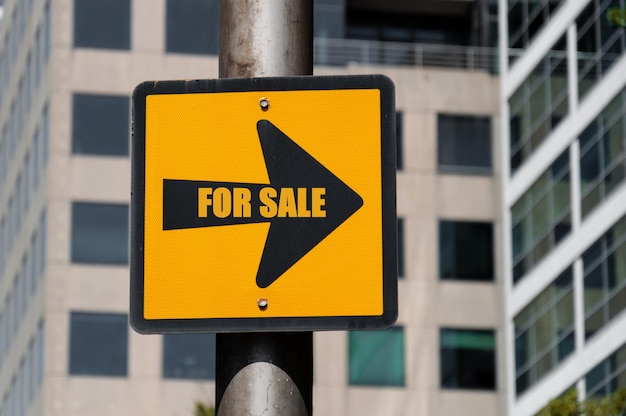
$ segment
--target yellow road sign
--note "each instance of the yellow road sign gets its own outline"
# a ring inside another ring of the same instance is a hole
[[[341,76],[148,82],[138,85],[133,95],[133,167],[131,221],[131,323],[139,332],[176,332],[340,329],[386,327],[395,321],[397,313],[395,181],[395,116],[392,81],[382,76]]]

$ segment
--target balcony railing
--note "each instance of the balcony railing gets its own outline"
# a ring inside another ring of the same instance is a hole
[[[498,66],[498,48],[448,45],[422,44],[395,42],[388,42],[352,39],[342,39],[314,38],[314,61],[316,65],[324,65],[343,66],[351,64],[372,65],[382,65],[454,68],[475,71],[485,71],[496,74]]]

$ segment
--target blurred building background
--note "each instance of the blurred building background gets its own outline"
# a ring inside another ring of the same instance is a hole
[[[624,0],[384,0],[315,0],[315,75],[384,73],[396,83],[398,154],[399,321],[390,331],[315,333],[314,412],[326,415],[533,415],[547,400],[575,384],[583,395],[603,394],[624,383],[625,299],[626,262],[625,233],[626,189],[624,185],[625,153],[626,66],[624,30],[607,25],[604,12]],[[191,415],[195,401],[214,403],[214,335],[141,336],[128,328],[129,279],[128,248],[130,92],[144,80],[217,78],[219,0],[11,0],[0,0],[0,249],[0,416],[106,414]]]
[[[501,53],[501,87],[502,147],[503,199],[504,281],[505,291],[508,406],[511,415],[533,415],[551,398],[574,386],[582,397],[604,396],[619,387],[626,387],[626,220],[626,117],[626,30],[610,23],[606,13],[613,8],[624,8],[624,0],[514,1],[500,1]]]

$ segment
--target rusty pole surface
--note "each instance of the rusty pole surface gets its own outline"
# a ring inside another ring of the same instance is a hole
[[[217,416],[312,416],[313,348],[313,332],[289,332],[283,333],[259,332],[255,333],[225,333],[216,335],[216,398]],[[220,0],[219,78],[270,77],[313,75],[313,9],[312,0]]]
[[[279,76],[312,75],[313,71],[313,11],[312,0],[220,0],[219,78],[247,77],[272,77]]]

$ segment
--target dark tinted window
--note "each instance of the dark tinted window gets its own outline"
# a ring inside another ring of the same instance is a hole
[[[344,33],[344,10],[342,2],[338,1],[320,1],[316,0],[314,3],[314,17],[313,21],[314,25],[314,38],[328,38],[333,39],[342,38]]]
[[[166,52],[194,54],[209,54],[218,55],[219,31],[218,27],[219,21],[219,0],[167,0],[166,25]]]
[[[200,379],[215,380],[215,334],[170,334],[163,336],[163,365],[162,369],[164,378],[195,379]]]
[[[69,374],[77,375],[126,376],[127,370],[128,324],[126,315],[118,314],[74,313],[70,314],[70,343]]]
[[[76,154],[123,156],[129,155],[129,99],[124,96],[92,95],[87,94],[74,94],[73,99],[72,146],[72,152]]]
[[[491,118],[483,117],[439,114],[437,126],[438,132],[438,164],[440,171],[471,173],[490,173],[492,165],[491,136]]]
[[[494,276],[493,235],[493,228],[491,223],[448,221],[439,221],[439,262],[440,278],[445,279],[476,280],[493,280]]]
[[[495,340],[493,331],[486,330],[440,329],[440,355],[441,387],[453,389],[475,389],[494,390],[496,385],[495,370]]]
[[[128,206],[123,204],[106,204],[73,202],[72,207],[72,223],[71,260],[75,263],[91,263],[123,265],[128,264],[128,235],[129,231]]]
[[[379,10],[372,10],[353,8],[361,2],[354,1],[346,11],[346,37],[350,39],[376,40],[390,42],[425,43],[431,43],[453,45],[467,45],[472,43],[471,28],[471,15],[416,14],[409,9],[398,12],[386,12]],[[396,3],[401,6],[403,2]]]
[[[74,47],[80,47],[91,48],[120,49],[125,50],[130,49],[130,33],[131,11],[130,0],[74,0]]]

